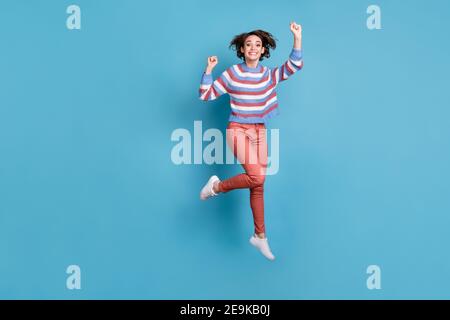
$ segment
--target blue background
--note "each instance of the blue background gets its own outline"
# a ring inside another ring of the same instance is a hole
[[[123,299],[363,299],[450,298],[450,260],[448,252],[450,217],[450,121],[448,81],[449,65],[448,21],[450,6],[448,1],[258,1],[117,1],[23,1],[2,1],[0,13],[0,285],[0,298]],[[228,96],[209,103],[198,101],[197,90],[208,55],[219,55],[215,76],[239,59],[227,46],[233,35],[258,28],[268,30],[278,38],[278,47],[263,65],[277,66],[286,60],[293,43],[288,23],[293,20],[303,25],[304,69],[278,87],[281,115],[271,121],[268,127],[280,129],[280,171],[266,180],[266,222],[269,241],[278,260],[269,262],[247,243],[253,229],[247,190],[237,190],[202,203],[198,198],[200,188],[212,173],[225,178],[241,172],[240,165],[174,165],[171,160],[171,132],[179,127],[193,131],[194,120],[203,120],[203,128],[225,129],[229,113]],[[382,30],[368,30],[366,9],[371,3],[381,6]],[[66,267],[72,264],[81,266],[81,290],[66,289]],[[381,290],[366,289],[366,268],[373,264],[381,266]],[[67,8],[71,3],[81,6],[81,30],[66,29]]]

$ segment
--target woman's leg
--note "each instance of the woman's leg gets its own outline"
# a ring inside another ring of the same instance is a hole
[[[267,151],[266,130],[264,124],[233,124],[228,125],[227,136],[227,142],[230,148],[232,148],[234,154],[244,168],[245,172],[220,182],[216,186],[216,191],[223,192],[227,192],[235,189],[250,188],[250,204],[254,219],[255,233],[261,238],[265,238],[264,209],[264,186],[267,163]]]

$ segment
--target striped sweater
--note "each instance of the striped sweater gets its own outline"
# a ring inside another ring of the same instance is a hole
[[[228,120],[243,123],[264,123],[272,117],[279,114],[277,99],[276,88],[277,84],[285,80],[290,76],[303,67],[302,50],[293,48],[287,61],[279,67],[271,68],[266,67],[259,64],[254,68],[248,67],[244,62],[231,66],[221,74],[219,78],[214,81],[211,74],[203,73],[199,91],[199,99],[207,101],[214,100],[223,94],[228,93],[230,97],[231,114]]]

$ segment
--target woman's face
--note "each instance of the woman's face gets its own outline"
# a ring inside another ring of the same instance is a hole
[[[258,61],[263,53],[265,48],[262,45],[262,41],[258,36],[254,35],[250,35],[245,39],[244,46],[240,49],[243,54],[244,54],[245,60],[247,62]]]

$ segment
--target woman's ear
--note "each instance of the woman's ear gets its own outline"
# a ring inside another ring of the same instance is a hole
[[[243,47],[240,47],[240,52],[243,53],[244,53],[244,51]]]
[[[265,52],[265,47],[262,47],[262,51],[261,51],[263,55]]]

